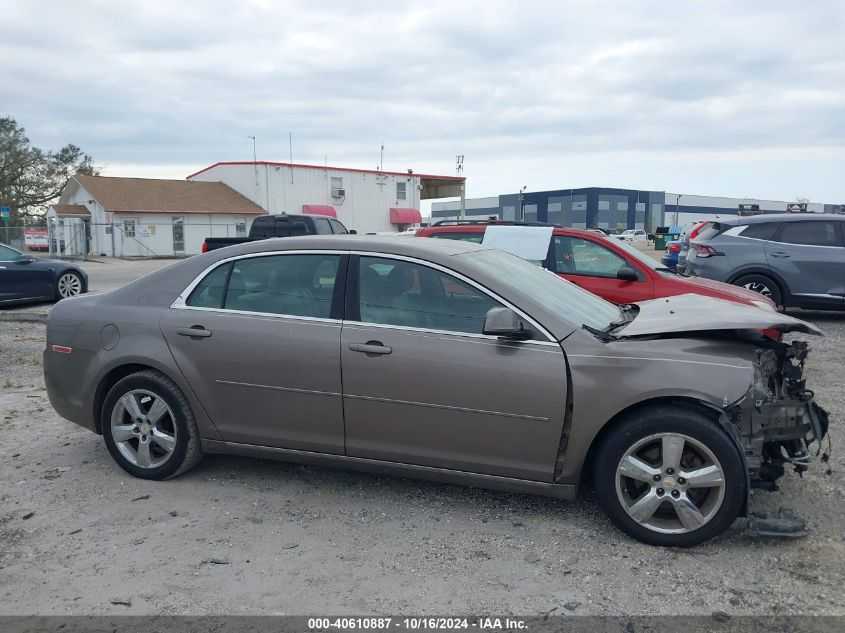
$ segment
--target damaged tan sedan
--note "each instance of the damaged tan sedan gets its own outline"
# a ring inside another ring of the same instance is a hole
[[[825,437],[829,419],[801,378],[807,345],[774,340],[789,332],[819,333],[811,324],[774,312],[686,294],[620,308],[512,255],[472,243],[437,240],[315,236],[253,242],[190,258],[112,292],[64,300],[49,313],[44,368],[50,401],[60,415],[103,436],[107,448],[121,468],[141,478],[165,479],[187,471],[206,453],[228,453],[342,467],[572,499],[583,482],[592,483],[603,510],[618,527],[642,542],[667,546],[691,546],[719,535],[747,511],[749,490],[755,485],[771,485],[788,464],[805,470],[812,452],[808,445]]]

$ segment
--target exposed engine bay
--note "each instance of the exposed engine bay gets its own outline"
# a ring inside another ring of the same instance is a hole
[[[787,464],[800,474],[807,470],[814,452],[820,455],[822,439],[826,436],[829,422],[827,412],[815,403],[813,392],[806,388],[806,380],[803,375],[809,347],[803,340],[786,343],[765,338],[754,341],[756,356],[754,382],[743,398],[725,409],[728,418],[736,427],[749,471],[752,486],[772,490],[777,489],[776,480],[783,475]]]

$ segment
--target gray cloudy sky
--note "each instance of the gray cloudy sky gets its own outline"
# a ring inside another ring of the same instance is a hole
[[[224,2],[0,0],[3,27],[0,39],[1,113],[15,117],[38,146],[56,147],[71,141],[94,155],[106,174],[180,178],[214,161],[252,159],[251,133],[257,136],[259,160],[288,160],[288,132],[293,132],[295,161],[375,168],[383,141],[386,169],[453,174],[455,154],[464,154],[469,197],[511,192],[523,185],[535,190],[588,186],[614,186],[709,194],[845,202],[845,3],[841,0],[760,1],[680,0],[419,2],[228,0]]]

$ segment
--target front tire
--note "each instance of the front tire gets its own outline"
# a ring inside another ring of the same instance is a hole
[[[84,283],[81,275],[73,271],[66,271],[59,276],[56,287],[56,300],[60,300],[81,294],[84,290]]]
[[[143,479],[160,480],[176,476],[188,470],[199,462],[203,454],[196,422],[187,399],[174,382],[156,371],[148,370],[129,375],[116,383],[105,398],[101,413],[101,428],[107,448],[118,465],[130,474]]]
[[[721,534],[731,526],[741,511],[747,493],[745,468],[738,450],[726,432],[703,412],[679,407],[657,406],[632,413],[615,425],[603,439],[594,461],[594,483],[599,504],[614,524],[631,537],[650,545],[688,547],[702,543]]]

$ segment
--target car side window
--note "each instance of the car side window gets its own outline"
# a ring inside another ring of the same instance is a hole
[[[340,255],[324,254],[309,254],[305,255],[279,255],[247,258],[234,261],[222,308],[230,310],[322,318],[330,318],[332,299],[340,259]]]
[[[625,259],[603,246],[589,240],[574,237],[562,236],[554,236],[554,272],[565,274],[581,275],[599,277],[615,278],[619,269],[628,265]]]
[[[232,265],[231,261],[216,268],[206,275],[194,289],[186,301],[186,305],[193,307],[215,308],[219,309],[222,307],[226,284]]]
[[[823,246],[839,246],[835,223],[831,221],[796,221],[783,223],[778,241],[784,243],[800,245]]]
[[[334,219],[328,219],[329,223],[332,229],[334,234],[348,234],[348,232],[344,225],[340,222]]]
[[[332,234],[331,226],[327,218],[322,218],[317,217],[313,218],[315,233],[323,235],[326,234]]]
[[[0,261],[17,261],[21,258],[21,254],[13,249],[2,245],[0,245]]]
[[[434,233],[431,237],[443,239],[466,241],[476,243],[482,243],[484,236],[484,232],[467,232],[463,233],[453,232],[446,232],[442,233]]]
[[[466,333],[482,334],[487,311],[502,305],[476,288],[451,275],[430,267],[407,261],[373,257],[360,257],[359,296],[360,318],[362,322]]]
[[[739,235],[742,237],[764,240],[771,240],[777,230],[778,224],[773,222],[765,222],[761,223],[758,223],[746,225]]]

